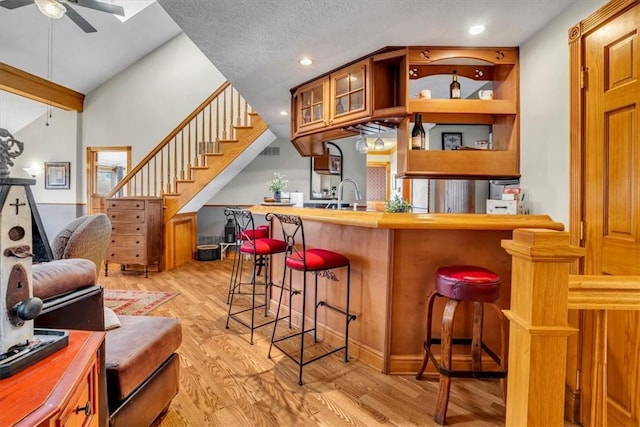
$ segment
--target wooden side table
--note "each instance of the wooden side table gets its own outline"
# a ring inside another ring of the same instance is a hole
[[[64,425],[69,426],[98,426],[100,418],[99,395],[100,349],[105,337],[105,332],[70,331],[68,346],[56,352],[13,376],[0,380],[0,426]]]

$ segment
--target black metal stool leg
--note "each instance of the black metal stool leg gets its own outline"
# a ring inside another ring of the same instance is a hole
[[[303,287],[302,296],[303,300],[302,304],[301,325],[301,339],[299,361],[299,379],[298,384],[302,386],[302,377],[304,362],[304,348],[305,326],[306,311],[307,281],[307,276],[306,272],[303,272]]]
[[[280,293],[276,312],[276,316],[273,329],[267,358],[271,358],[271,353],[274,343],[278,322],[281,318],[280,319],[280,314],[282,299],[284,292],[284,285],[286,278],[287,268],[286,263],[283,270],[282,285]],[[290,322],[291,322],[290,318],[291,316],[289,313],[289,327],[291,327]],[[293,271],[289,270],[289,276],[290,278]],[[289,305],[289,310],[291,310],[291,305]],[[290,295],[290,302],[291,300],[291,293]]]

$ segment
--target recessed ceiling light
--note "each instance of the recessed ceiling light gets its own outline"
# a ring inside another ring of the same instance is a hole
[[[480,34],[481,33],[485,31],[485,26],[483,25],[474,25],[476,26],[472,26],[469,30],[469,34],[474,35]]]
[[[283,110],[283,111],[280,112],[280,115],[283,116],[287,116],[288,114],[288,112]]]
[[[305,57],[301,59],[300,59],[299,63],[304,66],[308,66],[312,64],[313,62],[310,58],[306,57]]]

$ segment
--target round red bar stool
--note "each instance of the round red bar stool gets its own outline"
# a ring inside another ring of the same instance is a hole
[[[302,385],[303,367],[313,362],[344,349],[344,363],[348,362],[349,323],[357,317],[349,312],[350,296],[350,260],[344,255],[334,251],[320,248],[307,248],[304,235],[303,221],[299,216],[268,213],[266,219],[272,221],[277,220],[280,224],[287,247],[285,253],[285,265],[283,270],[282,285],[268,355],[271,359],[271,348],[275,347],[299,365],[298,385]],[[344,344],[338,347],[329,348],[316,353],[309,350],[305,345],[305,335],[312,333],[314,343],[318,343],[317,330],[317,323],[318,311],[321,306],[344,315]],[[346,267],[346,279],[344,309],[325,300],[318,301],[318,276],[324,277],[335,282],[339,281],[337,276],[331,270]],[[291,311],[292,295],[302,295],[301,323],[299,331],[287,333],[276,337],[276,332],[279,321],[289,318],[289,328],[291,328]],[[307,312],[307,273],[313,273],[315,279],[314,288],[313,326],[309,328],[306,324]],[[292,284],[292,274],[293,270],[302,272],[302,291],[297,291]],[[288,292],[289,296],[289,314],[285,316],[280,315],[283,295]],[[283,345],[283,342],[299,338],[299,347],[294,351],[294,345]],[[289,272],[288,290],[284,288],[287,272]]]
[[[452,378],[468,377],[479,378],[500,378],[503,399],[506,395],[507,355],[507,328],[506,319],[496,302],[499,296],[500,276],[485,268],[467,265],[455,265],[438,268],[435,277],[435,289],[428,298],[426,334],[424,344],[425,353],[421,367],[415,378],[421,378],[430,359],[439,373],[439,391],[433,420],[441,425],[445,424],[446,415]],[[498,355],[482,341],[484,305],[486,304],[494,310],[500,323],[500,347]],[[459,304],[465,300],[474,304],[472,337],[454,337],[454,320]],[[470,345],[471,367],[467,370],[453,369],[452,362],[453,345]],[[441,338],[432,338],[433,310],[435,299],[439,297],[446,299],[441,325]],[[484,369],[482,357],[484,353],[493,360],[492,369]],[[437,359],[431,349],[432,344],[439,344],[441,349],[440,360]]]
[[[225,215],[233,217],[236,230],[236,252],[230,282],[228,300],[229,305],[226,323],[226,328],[229,328],[229,321],[233,320],[250,329],[250,343],[253,344],[254,330],[273,323],[275,319],[264,320],[260,322],[256,318],[256,310],[264,308],[264,317],[268,318],[269,290],[273,283],[270,276],[269,262],[271,255],[285,252],[286,246],[285,241],[269,238],[269,226],[254,227],[253,214],[247,209],[233,208],[225,208]],[[243,276],[243,267],[245,256],[252,260],[250,277],[247,281]],[[249,304],[240,304],[237,298],[243,295],[248,295],[250,299]],[[259,283],[260,272],[264,268],[263,280]],[[249,292],[242,291],[243,287],[249,287]]]

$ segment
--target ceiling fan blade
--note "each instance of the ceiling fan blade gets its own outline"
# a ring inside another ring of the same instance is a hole
[[[9,9],[13,9],[34,3],[34,0],[3,0],[5,1],[0,2],[0,6]]]
[[[125,16],[124,8],[121,6],[111,4],[102,2],[95,0],[67,0],[69,1],[83,7],[90,8],[96,10],[118,15],[121,16]]]
[[[88,33],[96,32],[97,30],[87,21],[81,16],[72,8],[65,3],[62,3],[66,10],[66,15],[77,25],[85,32]]]

